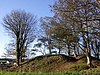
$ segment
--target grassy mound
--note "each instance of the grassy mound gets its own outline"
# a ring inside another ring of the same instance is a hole
[[[69,66],[73,63],[77,61],[77,59],[73,57],[71,57],[64,55],[46,55],[44,56],[39,56],[35,58],[31,59],[30,60],[25,62],[20,65],[22,66],[16,67],[14,66],[9,69],[11,71],[16,71],[31,72],[56,72],[59,71],[57,72],[61,71],[61,72],[65,70],[65,72],[68,67],[69,69],[68,65]]]
[[[73,73],[77,74],[77,72],[80,72],[82,74],[83,72],[87,73],[91,73],[90,72],[92,73],[95,72],[97,73],[99,69],[100,72],[100,67],[99,63],[100,65],[100,60],[94,59],[93,57],[93,65],[95,65],[98,67],[94,70],[95,69],[89,70],[89,68],[86,64],[86,57],[82,56],[77,56],[79,57],[75,58],[72,56],[67,56],[62,54],[60,55],[51,55],[39,56],[24,62],[19,66],[18,67],[14,66],[9,69],[8,70],[8,71],[25,72],[33,72],[42,73],[40,72],[44,73],[47,72],[45,73],[50,72],[54,72],[69,73]]]

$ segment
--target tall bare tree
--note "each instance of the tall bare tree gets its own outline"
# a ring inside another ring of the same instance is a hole
[[[17,62],[18,66],[20,62],[20,59],[22,59],[22,53],[24,49],[28,49],[23,47],[28,47],[30,43],[32,43],[34,41],[35,37],[35,30],[36,24],[37,20],[36,22],[36,17],[30,13],[26,12],[23,10],[14,10],[12,11],[11,12],[11,13],[7,15],[3,18],[3,25],[8,32],[12,37],[12,39],[13,37],[16,43],[16,50]]]

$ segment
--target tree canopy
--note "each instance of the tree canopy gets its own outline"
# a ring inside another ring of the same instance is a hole
[[[36,18],[36,17],[30,13],[26,12],[23,10],[15,10],[11,11],[11,13],[6,15],[3,19],[3,26],[4,26],[7,31],[8,29],[8,33],[12,36],[13,39],[14,37],[16,48],[17,58],[18,66],[21,58],[22,60],[22,54],[26,52],[24,51],[26,51],[28,46],[29,46],[29,44],[33,42],[36,36],[35,33],[36,21],[37,23]]]
[[[83,51],[85,54],[87,58],[87,63],[90,67],[91,65],[91,56],[96,53],[96,55],[99,59],[100,47],[99,48],[100,39],[100,35],[99,37],[100,33],[100,3],[96,0],[88,0],[84,1],[80,0],[58,0],[58,2],[57,0],[53,6],[51,6],[51,9],[54,14],[54,16],[52,17],[47,17],[43,18],[42,24],[43,23],[45,27],[49,27],[47,28],[46,29],[46,33],[49,33],[49,37],[55,41],[59,41],[63,44],[62,42],[64,42],[65,45],[62,45],[62,47],[66,47],[68,51],[68,53],[69,55],[71,50],[73,52],[70,54],[75,54],[75,55],[80,52]]]

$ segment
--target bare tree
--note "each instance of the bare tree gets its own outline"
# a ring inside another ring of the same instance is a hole
[[[20,62],[20,59],[22,59],[22,53],[24,49],[24,47],[28,47],[30,43],[32,43],[34,41],[35,37],[35,28],[36,26],[35,25],[37,21],[36,22],[36,17],[30,13],[28,13],[22,10],[15,10],[11,11],[11,13],[7,15],[3,18],[3,25],[8,32],[12,37],[12,39],[13,37],[16,43],[16,50],[17,62],[18,66]]]

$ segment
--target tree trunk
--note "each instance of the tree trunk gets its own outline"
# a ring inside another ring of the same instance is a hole
[[[17,49],[17,64],[19,67],[20,59],[20,53]]]
[[[20,53],[21,51],[20,56],[20,62],[23,62],[23,54],[21,50]]]
[[[99,43],[96,39],[95,41],[96,49],[96,58],[99,59],[99,51],[100,53],[99,49],[100,51],[99,47],[100,49]]]
[[[92,67],[92,64],[91,61],[92,63],[91,58],[90,51],[87,49],[86,52],[87,64],[89,67]]]
[[[50,47],[49,49],[49,53],[52,54],[51,49]]]
[[[70,52],[70,45],[68,43],[68,55],[70,56],[71,55]]]
[[[59,55],[61,51],[61,48],[59,48]]]
[[[48,47],[49,50],[49,53],[52,54],[51,49],[52,49],[51,46],[51,39],[49,37],[48,42],[49,49]]]
[[[20,55],[19,42],[19,35],[17,35],[16,38],[16,45],[17,57],[17,64],[19,67],[20,59]]]
[[[87,60],[87,64],[90,68],[91,66],[91,58],[89,54],[89,52],[86,56]]]
[[[80,55],[79,44],[77,44],[77,55]]]
[[[76,50],[75,44],[74,46],[74,51],[73,49],[74,55],[74,57],[77,57]]]

